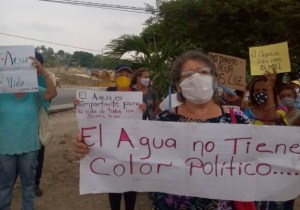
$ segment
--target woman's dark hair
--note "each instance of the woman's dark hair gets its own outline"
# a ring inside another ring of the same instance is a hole
[[[131,86],[133,86],[137,84],[137,77],[143,76],[141,75],[145,72],[148,72],[148,69],[144,67],[140,67],[142,68],[137,69],[134,73],[131,83]]]
[[[281,87],[280,86],[278,93],[279,95],[280,93],[281,92],[285,90],[289,90],[293,93],[294,97],[294,99],[297,99],[297,93],[294,88],[290,85],[285,85]]]
[[[255,100],[253,93],[254,93],[254,87],[257,82],[263,82],[261,81],[266,82],[267,80],[267,76],[266,78],[263,74],[262,76],[257,76],[253,77],[251,81],[250,82],[249,88],[250,104],[253,105],[257,106],[258,105]],[[278,99],[277,101],[278,97],[277,99],[278,94],[277,90],[274,86],[273,89],[273,95],[275,104],[278,105]]]
[[[213,72],[211,72],[214,77],[216,77],[217,74],[216,69],[214,64],[208,56],[200,52],[196,51],[187,51],[177,58],[174,62],[171,69],[171,80],[172,84],[176,84],[180,79],[181,75],[181,69],[184,64],[189,60],[192,60],[202,62],[206,64],[211,70]]]

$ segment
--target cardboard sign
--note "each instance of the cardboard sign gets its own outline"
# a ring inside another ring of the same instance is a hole
[[[36,69],[31,66],[32,61],[29,57],[35,57],[34,50],[34,46],[0,46],[0,93],[4,93],[27,92],[38,92],[37,74]]]
[[[231,56],[220,54],[210,52],[208,55],[211,58],[217,69],[218,75],[218,79],[221,84],[232,89],[243,90],[245,90],[246,84],[246,60],[239,58]]]
[[[283,42],[281,43],[275,44],[257,47],[250,47],[249,49],[250,63],[251,71],[251,75],[261,75],[265,74],[266,71],[273,72],[273,69],[275,69],[277,73],[291,72],[290,58],[289,60],[288,42]]]
[[[83,120],[78,121],[80,130],[84,141],[89,147],[90,153],[80,161],[80,194],[135,191],[163,192],[167,193],[216,199],[247,201],[253,201],[266,200],[279,201],[292,199],[298,196],[300,192],[300,140],[298,127],[278,126],[262,126],[231,124],[194,123],[148,121],[129,119],[107,119],[103,120],[95,119]]]
[[[139,104],[143,103],[142,98],[142,92],[138,91],[130,92],[105,91],[93,90],[77,90],[76,98],[80,100],[79,104],[76,107],[76,113],[78,119],[120,119],[120,118],[127,119],[142,119],[142,112],[139,108]]]

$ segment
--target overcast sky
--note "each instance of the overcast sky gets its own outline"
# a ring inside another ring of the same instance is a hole
[[[78,49],[51,44],[23,39],[9,36],[1,34],[2,33],[25,37],[68,45],[97,50],[100,52],[88,51],[94,54],[101,54],[102,49],[112,40],[124,34],[138,34],[142,31],[145,21],[152,15],[129,12],[117,11],[104,9],[45,2],[36,0],[0,0],[0,41],[0,45],[31,45],[38,46],[43,45],[53,48],[55,52],[61,49],[67,52],[73,53],[75,51],[81,51]],[[122,5],[140,7],[145,7],[145,3],[155,6],[155,0],[80,0],[82,1],[107,4]]]

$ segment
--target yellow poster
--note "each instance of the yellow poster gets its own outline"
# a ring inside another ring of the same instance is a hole
[[[275,44],[256,47],[250,47],[249,50],[250,61],[251,75],[262,75],[267,71],[272,72],[274,68],[275,69],[277,73],[291,72],[290,58],[289,60],[288,42],[283,42]]]

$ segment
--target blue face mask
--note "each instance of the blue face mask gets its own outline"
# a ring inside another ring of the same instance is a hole
[[[259,104],[264,104],[267,100],[268,96],[266,92],[255,92],[257,93],[253,93],[253,96],[256,104],[261,105]]]
[[[287,97],[286,97],[281,100],[281,104],[288,107],[294,107],[295,103],[295,100],[291,98]]]

